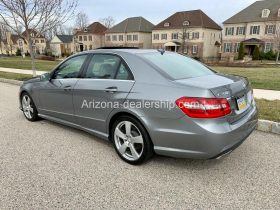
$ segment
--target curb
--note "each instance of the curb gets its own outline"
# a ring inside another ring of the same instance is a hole
[[[280,135],[280,123],[275,122],[266,120],[258,120],[257,128],[256,129],[260,131],[271,133],[277,134]]]
[[[275,122],[266,120],[261,120],[261,118],[258,122],[256,129],[263,132],[271,133],[280,135],[280,123]],[[0,78],[0,82],[7,83],[20,86],[21,84],[22,86],[23,81],[22,81],[7,79]]]
[[[8,79],[0,78],[0,82],[7,83],[20,86],[23,84],[23,81]]]

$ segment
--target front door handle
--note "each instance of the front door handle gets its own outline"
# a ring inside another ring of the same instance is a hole
[[[116,87],[109,87],[104,90],[106,91],[104,92],[113,93],[117,92],[118,88]]]

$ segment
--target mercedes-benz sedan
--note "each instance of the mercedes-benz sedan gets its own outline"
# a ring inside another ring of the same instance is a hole
[[[230,152],[241,144],[251,133],[255,129],[257,120],[257,111],[253,96],[253,92],[247,79],[242,77],[219,74],[201,63],[192,59],[179,54],[157,50],[117,49],[102,49],[75,54],[61,63],[51,72],[25,82],[20,89],[20,106],[27,120],[32,121],[42,118],[83,130],[112,142],[118,155],[127,162],[133,164],[140,164],[152,157],[154,153],[173,157],[203,159],[218,158]]]

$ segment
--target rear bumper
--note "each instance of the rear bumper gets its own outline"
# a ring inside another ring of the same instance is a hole
[[[232,151],[242,144],[251,133],[255,130],[257,123],[257,110],[255,106],[250,112],[239,121],[234,124],[230,124],[224,119],[216,119],[209,122],[209,120],[200,121],[192,121],[187,117],[168,123],[172,126],[167,129],[163,128],[165,126],[159,125],[160,128],[156,128],[150,132],[151,138],[153,139],[154,147],[156,154],[167,156],[180,158],[203,159],[209,159],[218,158]],[[165,123],[162,119],[161,123]]]

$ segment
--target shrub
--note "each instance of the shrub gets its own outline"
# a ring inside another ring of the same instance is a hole
[[[263,60],[275,60],[277,55],[277,54],[272,51],[268,51],[270,52],[260,52],[260,59]]]
[[[40,56],[36,56],[36,59],[43,60],[51,61],[55,61],[55,57],[42,55],[38,55]]]
[[[238,59],[239,60],[243,60],[245,55],[244,50],[244,45],[245,44],[241,43],[239,48]]]
[[[17,47],[16,56],[21,56],[21,50],[18,48]]]
[[[260,54],[259,47],[257,46],[255,46],[253,53],[253,60],[259,60],[260,58]]]
[[[28,50],[25,54],[26,56],[30,56],[30,54]]]

